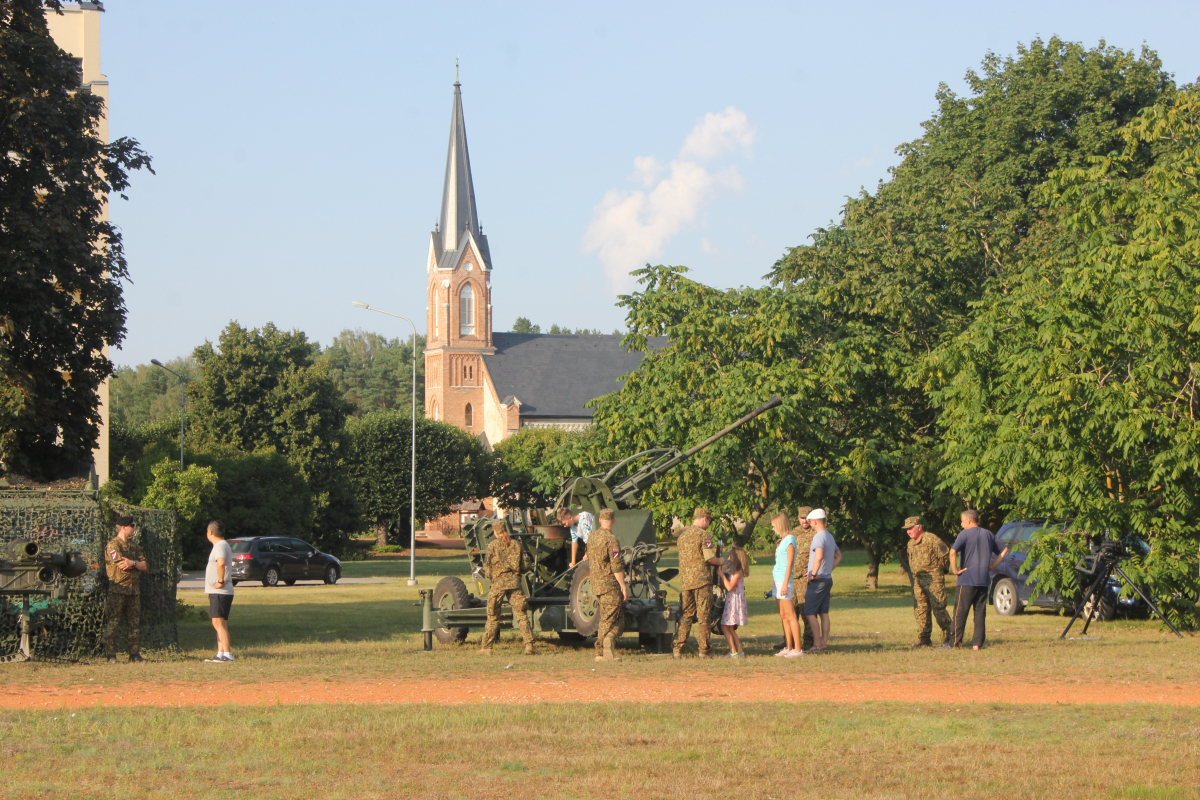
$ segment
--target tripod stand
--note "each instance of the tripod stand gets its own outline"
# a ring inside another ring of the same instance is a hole
[[[1091,603],[1093,608],[1098,609],[1100,605],[1102,594],[1114,572],[1122,578],[1142,599],[1148,606],[1178,637],[1183,638],[1181,633],[1168,621],[1157,606],[1120,567],[1118,558],[1101,550],[1099,554],[1083,557],[1077,567],[1081,571],[1096,576],[1089,588],[1077,607],[1074,615],[1059,638],[1064,639],[1077,619],[1082,615],[1085,608]],[[1094,614],[1089,612],[1082,631],[1085,635]],[[1091,569],[1082,568],[1086,563]]]

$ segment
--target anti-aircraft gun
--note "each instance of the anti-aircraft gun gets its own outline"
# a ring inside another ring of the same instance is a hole
[[[88,567],[81,553],[68,551],[65,547],[61,552],[46,552],[36,541],[14,540],[7,545],[6,559],[0,559],[0,596],[14,596],[23,598],[19,617],[20,644],[17,652],[0,658],[0,662],[15,662],[31,660],[30,635],[46,626],[45,609],[30,610],[30,597],[43,596],[63,601],[67,598],[68,588],[65,581],[84,574]]]
[[[505,517],[506,529],[525,551],[528,567],[521,579],[533,631],[555,631],[565,641],[579,641],[598,632],[598,602],[591,588],[589,561],[580,561],[571,569],[568,528],[558,524],[554,511],[559,508],[590,512],[595,517],[605,507],[615,512],[613,533],[621,547],[629,598],[625,606],[625,631],[638,633],[641,644],[666,652],[678,613],[667,606],[665,583],[677,575],[677,569],[659,571],[656,565],[664,549],[657,543],[652,512],[637,507],[642,494],[668,471],[755,418],[782,404],[775,395],[767,403],[684,452],[674,447],[649,449],[624,459],[602,474],[562,477],[555,508]],[[486,625],[486,597],[490,583],[481,575],[487,548],[493,536],[493,518],[481,518],[464,528],[462,533],[476,589],[473,594],[459,577],[443,577],[432,591],[422,590],[424,649],[431,649],[434,636],[442,643],[462,643],[471,628]],[[501,627],[512,627],[511,609],[505,604],[501,614]],[[637,462],[649,461],[619,481],[616,477]]]

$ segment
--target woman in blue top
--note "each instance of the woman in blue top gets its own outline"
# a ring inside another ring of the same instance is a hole
[[[772,517],[772,527],[778,539],[772,576],[774,584],[774,595],[777,601],[785,639],[785,648],[775,655],[789,658],[801,656],[801,635],[795,611],[793,574],[798,545],[796,537],[791,533],[789,521],[786,513],[781,512]]]

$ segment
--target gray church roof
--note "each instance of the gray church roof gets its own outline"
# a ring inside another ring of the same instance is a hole
[[[554,335],[499,332],[491,334],[496,353],[483,358],[498,396],[504,403],[514,396],[521,401],[521,417],[541,417],[589,419],[594,409],[583,407],[588,401],[620,389],[620,378],[638,367],[644,356],[639,352],[627,352],[620,344],[620,335]]]
[[[479,224],[468,150],[461,96],[460,84],[457,80],[454,85],[454,97],[441,211],[438,229],[433,237],[438,269],[450,269],[457,265],[459,250],[465,245],[465,236],[468,230],[476,242],[487,268],[491,269],[490,253],[486,238],[482,233]]]

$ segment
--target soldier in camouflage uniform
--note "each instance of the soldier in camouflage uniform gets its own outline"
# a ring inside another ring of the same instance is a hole
[[[599,602],[600,620],[596,643],[596,661],[620,661],[615,652],[616,641],[624,631],[624,604],[628,599],[628,594],[619,544],[612,532],[616,514],[610,509],[602,509],[599,514],[600,530],[591,532],[588,543],[591,587]]]
[[[944,542],[934,534],[924,531],[919,517],[909,517],[904,522],[904,528],[910,538],[907,547],[909,566],[912,575],[918,639],[913,648],[931,646],[931,609],[943,633],[944,643],[951,643],[953,638],[953,627],[951,619],[945,608],[946,604],[944,577],[949,568],[948,549]]]
[[[811,626],[807,618],[803,613],[804,600],[807,587],[807,578],[808,556],[814,533],[807,516],[813,509],[807,506],[798,508],[798,526],[791,531],[797,540],[797,546],[793,572],[794,590],[794,600],[798,620],[802,627],[802,650],[810,650],[814,644]],[[786,640],[782,646],[786,647]]]
[[[700,658],[712,658],[710,618],[713,601],[712,583],[713,576],[709,565],[724,565],[724,559],[717,557],[713,540],[707,529],[710,523],[709,512],[704,508],[696,508],[693,523],[677,535],[681,605],[677,632],[673,644],[673,656],[677,659],[681,658],[683,648],[687,641],[693,620],[697,623],[697,638]]]
[[[116,663],[116,638],[118,626],[122,618],[126,620],[130,662],[139,662],[143,660],[140,655],[140,592],[139,583],[140,573],[146,571],[148,567],[140,546],[131,539],[136,532],[133,519],[127,516],[118,516],[116,520],[117,535],[106,544],[104,552],[107,576],[109,582],[102,639],[108,663]]]
[[[519,543],[512,541],[503,519],[492,522],[494,538],[489,545],[484,559],[483,574],[490,582],[487,600],[487,620],[480,650],[484,654],[491,654],[493,645],[499,636],[501,605],[507,601],[524,640],[526,655],[534,655],[533,634],[528,618],[526,598],[520,586],[520,579],[525,567],[525,554]]]

